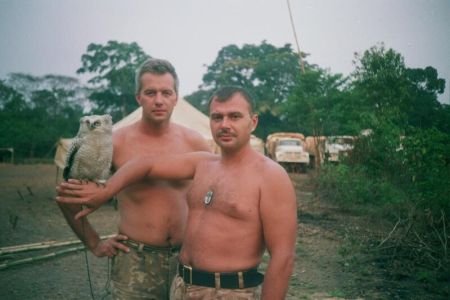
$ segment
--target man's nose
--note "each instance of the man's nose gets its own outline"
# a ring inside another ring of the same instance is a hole
[[[220,124],[222,128],[224,128],[222,127],[228,128],[230,124],[230,121],[228,117],[224,117],[222,120],[221,124]]]
[[[155,98],[155,103],[158,104],[162,104],[163,102],[163,98],[161,93],[156,93]]]

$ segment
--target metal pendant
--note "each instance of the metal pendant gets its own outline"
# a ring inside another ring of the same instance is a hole
[[[213,199],[213,193],[214,195],[213,191],[209,190],[206,194],[204,198],[204,204],[206,205],[210,205]]]

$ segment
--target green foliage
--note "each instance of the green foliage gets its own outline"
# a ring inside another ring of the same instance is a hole
[[[283,127],[280,117],[280,104],[287,100],[298,79],[299,73],[298,56],[291,48],[289,44],[278,48],[264,41],[259,45],[251,45],[247,44],[240,48],[235,45],[230,45],[225,47],[220,50],[216,59],[208,68],[206,73],[203,78],[203,83],[200,90],[186,97],[187,100],[199,109],[204,112],[208,110],[206,106],[210,95],[219,87],[227,85],[237,85],[245,88],[254,96],[256,104],[256,111],[259,115],[260,124],[255,133],[259,136],[267,136],[270,130]]]
[[[90,99],[97,105],[92,112],[101,114],[108,113],[112,115],[113,119],[117,121],[125,116],[138,107],[135,98],[135,71],[146,59],[151,58],[140,47],[137,43],[122,43],[115,41],[108,41],[106,45],[92,43],[88,45],[86,53],[82,55],[82,67],[77,70],[77,73],[82,74],[88,73],[94,75],[88,82],[94,85],[95,89],[91,94]]]
[[[345,205],[362,204],[378,204],[401,203],[407,200],[407,195],[399,188],[392,183],[385,177],[372,177],[367,174],[367,169],[362,166],[350,166],[343,163],[338,165],[325,165],[321,170],[320,176],[317,179],[317,186],[320,192],[325,198]]]
[[[373,47],[365,51],[363,55],[355,54],[355,70],[353,73],[353,83],[356,89],[362,90],[365,97],[364,104],[374,111],[379,116],[386,116],[394,113],[396,116],[401,113],[398,109],[393,113],[393,108],[398,108],[404,105],[406,93],[405,92],[406,78],[405,74],[406,70],[403,57],[398,53],[391,49],[386,50],[382,44],[380,47]]]
[[[437,124],[441,124],[440,111],[443,107],[437,100],[437,95],[443,93],[446,81],[438,78],[437,70],[429,66],[424,69],[410,69],[406,67],[403,57],[392,49],[385,50],[384,45],[379,45],[366,50],[362,56],[358,54],[355,55],[355,70],[352,75],[352,92],[359,99],[354,108],[367,113],[372,112],[376,118],[389,120],[398,126],[403,128],[410,126],[425,128],[429,128]],[[372,124],[366,124],[368,128]]]
[[[344,89],[346,80],[341,74],[334,75],[314,65],[307,65],[305,69],[305,74],[301,75],[295,87],[286,102],[281,104],[282,118],[285,122],[285,131],[289,131],[300,132],[306,135],[335,135],[338,133],[344,134],[354,133],[350,128],[345,107],[347,95]]]
[[[435,68],[411,69],[406,67],[402,56],[391,49],[387,50],[382,46],[369,49],[361,56],[357,55],[356,67],[349,90],[350,97],[346,97],[342,103],[348,104],[349,116],[357,127],[371,129],[369,135],[359,136],[349,159],[338,165],[327,165],[320,172],[317,181],[320,193],[329,199],[347,207],[353,207],[357,204],[367,205],[372,208],[378,208],[384,216],[395,216],[395,226],[383,242],[383,248],[388,256],[393,258],[388,268],[393,276],[397,274],[412,274],[418,269],[415,279],[425,284],[432,286],[442,280],[439,274],[449,274],[449,267],[447,235],[450,230],[448,219],[450,212],[450,160],[449,107],[437,102],[437,95],[444,91],[445,82],[438,78]],[[396,257],[402,257],[402,266],[398,269]],[[405,265],[410,269],[406,272]]]
[[[450,216],[450,135],[434,129],[423,129],[413,128],[402,141],[402,150],[403,166],[402,171],[410,178],[413,189],[420,202],[420,206],[436,212],[443,208]]]
[[[189,95],[184,98],[191,104],[206,115],[209,115],[208,103],[210,98],[212,95],[213,91],[211,90],[199,90]]]
[[[7,78],[11,85],[0,81],[0,147],[13,147],[17,158],[49,157],[58,139],[63,136],[68,137],[75,135],[78,125],[78,121],[84,111],[78,101],[82,88],[76,84],[77,80],[69,77],[53,75],[38,77],[26,74],[17,73]],[[16,85],[18,89],[11,87]]]

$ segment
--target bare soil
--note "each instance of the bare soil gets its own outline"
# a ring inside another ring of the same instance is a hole
[[[298,221],[297,258],[294,272],[291,279],[287,299],[441,299],[430,292],[421,290],[412,282],[400,282],[390,280],[374,255],[367,249],[378,241],[384,233],[379,231],[378,225],[353,212],[342,210],[317,198],[308,180],[309,174],[290,174],[296,189],[298,204]],[[0,164],[0,248],[47,241],[60,241],[77,240],[65,221],[54,200],[55,194],[55,187],[59,180],[55,165],[18,165]],[[7,267],[0,268],[0,299],[91,299],[84,251],[78,251],[16,266],[8,267],[7,264],[20,259],[47,254],[69,248],[73,246],[45,250],[37,250],[14,254],[0,254],[0,264]],[[95,299],[110,299],[105,287],[108,283],[108,259],[95,257],[88,252],[91,282],[93,286]],[[117,212],[112,205],[106,205],[89,217],[90,221],[101,235],[108,235],[116,232],[118,218]]]

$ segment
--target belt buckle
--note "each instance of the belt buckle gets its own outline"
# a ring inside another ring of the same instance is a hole
[[[189,284],[193,285],[192,284],[192,268],[191,266],[187,266],[183,265],[183,279],[186,280],[185,271],[186,269],[189,270]]]

